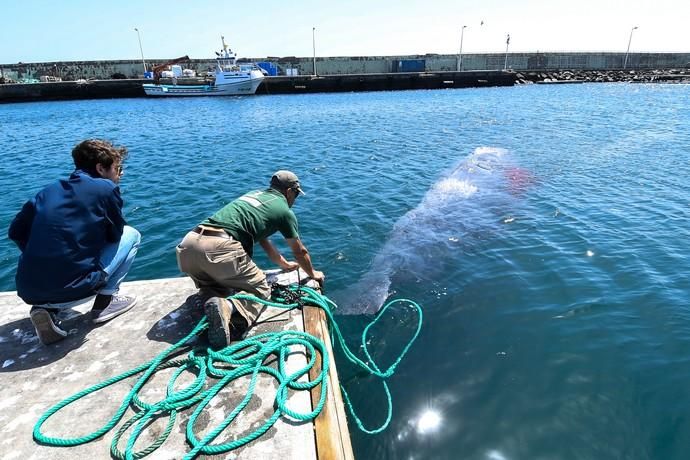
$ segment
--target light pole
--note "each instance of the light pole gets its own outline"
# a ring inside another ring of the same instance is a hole
[[[623,69],[625,69],[627,65],[629,51],[631,43],[633,32],[635,30],[639,27],[637,26],[633,26],[630,32],[629,41],[625,56],[623,67]]]
[[[316,60],[315,53],[315,32],[316,28],[314,26],[313,29],[313,70],[314,76],[317,76]]]
[[[510,36],[511,35],[507,34],[506,44],[506,48],[504,66],[504,70],[508,69],[507,68],[508,50],[510,40]]]
[[[459,53],[458,66],[458,70],[462,72],[462,50],[463,46],[464,30],[467,26],[463,25],[461,29],[461,36]]]
[[[140,50],[142,61],[144,73],[146,73],[146,64],[144,59],[143,50],[141,42],[140,34],[138,28],[135,27],[134,30],[136,31],[138,38]]]

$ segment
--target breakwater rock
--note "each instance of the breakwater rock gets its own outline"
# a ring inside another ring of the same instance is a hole
[[[567,70],[545,71],[523,71],[516,74],[516,84],[543,83],[567,83],[590,82],[624,82],[647,83],[657,82],[660,83],[690,83],[690,69],[646,69],[642,70],[634,69],[628,70]]]

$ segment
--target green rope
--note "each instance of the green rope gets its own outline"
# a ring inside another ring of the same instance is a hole
[[[40,444],[63,447],[85,444],[101,437],[116,426],[130,407],[136,412],[115,432],[111,445],[111,456],[121,460],[139,459],[153,452],[165,442],[174,427],[177,412],[196,406],[186,425],[186,440],[193,447],[183,459],[192,459],[201,454],[210,455],[221,454],[238,448],[262,436],[283,415],[298,421],[311,421],[321,413],[326,400],[330,361],[324,342],[302,331],[283,331],[260,334],[232,344],[220,351],[210,349],[192,348],[183,359],[176,357],[185,345],[209,326],[204,317],[189,334],[148,362],[74,394],[47,410],[33,427],[33,438]],[[230,298],[243,299],[289,310],[304,304],[322,308],[327,317],[332,340],[337,343],[348,360],[368,373],[382,380],[387,399],[387,416],[382,425],[374,429],[366,429],[357,415],[346,390],[341,386],[346,404],[359,428],[369,434],[378,433],[386,429],[392,418],[392,399],[386,380],[391,376],[419,334],[422,322],[422,310],[415,302],[404,299],[395,300],[385,305],[371,323],[367,325],[362,334],[362,345],[366,361],[360,359],[349,349],[333,315],[336,304],[315,290],[304,286],[292,285],[269,301],[242,294]],[[42,431],[43,424],[58,411],[81,398],[138,374],[142,374],[120,404],[114,415],[102,427],[81,437],[65,438],[46,436]],[[419,314],[416,330],[398,357],[386,370],[382,370],[372,357],[367,345],[367,334],[389,308],[396,303],[408,303]],[[241,438],[219,444],[212,443],[241,414],[253,398],[256,384],[261,374],[271,376],[277,383],[274,412],[263,425]],[[244,398],[221,423],[200,439],[194,432],[197,419],[215,396],[232,381],[249,375],[249,385]],[[177,368],[168,381],[165,397],[158,402],[148,403],[141,400],[138,394],[155,373],[168,368]],[[320,386],[318,402],[312,411],[303,413],[288,406],[289,392],[313,389]],[[134,446],[141,435],[152,422],[168,415],[167,426],[152,444],[138,451],[134,451]],[[296,346],[305,348],[308,361],[301,369],[288,373],[284,367],[292,348]],[[184,388],[175,391],[176,380],[185,372],[197,375],[193,382]],[[321,372],[312,380],[301,381],[316,364],[317,354],[321,354]],[[123,451],[118,446],[122,438],[131,430]],[[278,369],[264,364],[276,357]],[[294,292],[300,296],[296,302]]]
[[[378,312],[376,316],[364,329],[361,338],[361,346],[368,362],[366,363],[357,357],[348,346],[333,315],[333,311],[337,305],[325,296],[310,288],[302,286],[293,288],[306,292],[306,303],[320,307],[325,313],[328,319],[329,329],[332,341],[336,339],[344,355],[350,362],[364,370],[371,375],[381,378],[387,400],[387,418],[379,427],[372,429],[367,429],[362,422],[353,406],[348,393],[341,384],[341,389],[346,405],[359,429],[368,434],[376,434],[386,430],[392,418],[392,398],[386,379],[393,375],[397,366],[407,353],[421,331],[423,316],[422,308],[413,301],[406,299],[396,299],[388,303]],[[367,344],[368,331],[383,317],[385,312],[394,305],[399,303],[406,303],[414,309],[418,316],[417,326],[413,335],[404,347],[396,360],[383,372],[372,357]],[[236,296],[248,299],[252,296]]]

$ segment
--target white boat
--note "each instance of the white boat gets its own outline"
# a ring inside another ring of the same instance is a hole
[[[217,96],[250,95],[255,93],[264,76],[264,71],[254,63],[236,64],[236,54],[228,49],[222,36],[223,49],[216,59],[217,66],[214,73],[215,79],[212,84],[198,85],[186,85],[142,84],[147,96]]]

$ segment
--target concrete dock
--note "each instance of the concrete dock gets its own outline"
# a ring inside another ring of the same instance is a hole
[[[38,341],[28,316],[29,308],[12,292],[0,293],[0,459],[107,459],[114,433],[135,413],[130,408],[114,429],[90,443],[72,447],[51,447],[37,444],[32,437],[33,426],[45,411],[62,400],[84,389],[147,362],[191,332],[203,315],[193,307],[195,289],[188,277],[124,283],[121,292],[138,296],[138,305],[129,312],[102,325],[94,326],[89,317],[90,301],[81,305],[63,315],[63,325],[71,334],[64,340],[47,347]],[[352,459],[353,455],[325,318],[318,308],[305,306],[303,310],[266,309],[249,335],[281,330],[306,331],[324,340],[329,348],[330,360],[328,396],[324,409],[314,421],[301,422],[282,415],[263,436],[228,453],[198,458],[300,459]],[[138,377],[134,376],[65,407],[46,422],[42,431],[49,436],[74,438],[85,435],[103,426],[113,415]],[[220,435],[213,444],[234,440],[247,434],[263,424],[274,413],[277,383],[273,378],[260,376],[255,394],[244,413]],[[215,397],[197,419],[195,430],[197,437],[205,435],[222,422],[245,396],[248,379],[242,378],[231,383]],[[146,459],[180,459],[191,449],[185,440],[186,423],[194,410],[190,408],[180,412],[168,440]],[[163,370],[156,374],[140,393],[144,401],[155,402],[164,396],[166,383],[173,370]],[[297,412],[308,413],[319,396],[320,386],[309,391],[289,392],[288,405]],[[167,416],[150,425],[135,446],[135,451],[149,445],[165,427]],[[286,362],[286,369],[300,369],[308,362],[304,348],[292,350]],[[180,378],[180,387],[190,384],[195,376],[189,374]],[[190,344],[206,346],[206,337],[203,333]]]
[[[379,73],[315,76],[309,75],[268,77],[263,80],[257,90],[256,95],[313,93],[320,92],[341,92],[422,89],[438,89],[501,86],[513,86],[516,80],[515,73],[503,71],[469,71],[467,72],[427,72]],[[141,79],[75,81],[23,84],[8,84],[0,85],[0,103],[65,100],[146,97],[142,85],[153,81]],[[188,79],[187,84],[203,84],[203,79]],[[168,85],[172,81],[160,81]],[[185,79],[179,79],[181,85]]]

